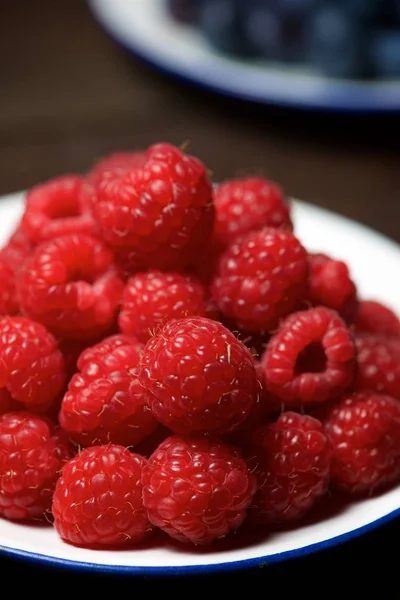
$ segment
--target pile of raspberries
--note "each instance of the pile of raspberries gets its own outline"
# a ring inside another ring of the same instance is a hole
[[[139,543],[157,529],[182,542],[207,545],[247,524],[269,531],[305,517],[328,496],[361,497],[400,483],[400,322],[391,309],[376,301],[360,299],[346,263],[324,254],[309,253],[296,236],[289,203],[278,185],[262,177],[235,179],[213,187],[202,162],[172,145],[162,142],[142,152],[115,153],[98,162],[86,176],[66,175],[36,186],[26,194],[24,215],[0,255],[0,516],[18,521],[49,520],[63,540],[82,546],[112,547]]]

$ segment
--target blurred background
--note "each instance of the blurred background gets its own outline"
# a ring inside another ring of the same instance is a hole
[[[82,0],[2,0],[0,10],[0,195],[19,190],[63,172],[85,172],[97,158],[116,150],[141,148],[161,140],[179,144],[189,140],[189,150],[206,162],[216,180],[243,174],[261,173],[281,183],[288,194],[328,208],[365,223],[400,242],[400,1],[390,0],[93,0],[89,3]]]

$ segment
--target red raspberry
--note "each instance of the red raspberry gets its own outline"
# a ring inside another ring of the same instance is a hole
[[[7,261],[3,259],[0,252],[0,315],[16,315],[19,311],[19,304],[17,300],[14,273],[12,269],[7,265]]]
[[[135,445],[154,431],[158,424],[146,403],[146,395],[137,378],[137,368],[142,348],[135,338],[122,335],[115,335],[84,351],[77,362],[80,373],[75,374],[70,381],[68,390],[63,399],[59,419],[61,426],[76,441],[85,446],[110,442],[125,445]]]
[[[14,400],[9,391],[5,388],[0,388],[0,415],[10,412],[20,410],[24,406],[18,402]]]
[[[267,227],[280,228],[292,230],[289,207],[280,188],[276,183],[260,177],[250,177],[243,179],[237,179],[225,182],[217,186],[214,195],[216,212],[215,233],[217,238],[225,245],[233,243],[238,236]]]
[[[143,499],[151,522],[172,537],[182,542],[191,542],[197,544],[207,544],[237,529],[242,524],[256,488],[254,476],[250,472],[238,449],[210,437],[189,438],[173,436],[163,442],[150,458],[142,473]]]
[[[355,326],[357,331],[379,334],[387,336],[393,336],[400,337],[400,320],[394,312],[386,306],[381,303],[374,301],[360,301],[355,321]]]
[[[142,495],[141,473],[146,461],[144,457],[132,453],[122,446],[109,444],[85,449],[66,464],[57,483],[54,495],[52,508],[56,529],[61,538],[79,546],[119,546],[140,543],[152,529],[143,506]]]
[[[218,273],[214,280],[212,289],[214,298],[223,315],[234,321],[240,329],[256,332],[275,328],[281,318],[291,312],[304,296],[307,278],[307,253],[298,240],[289,232],[266,228],[259,231],[250,233],[237,241],[227,249],[220,259]]]
[[[55,238],[61,235],[72,233],[89,235],[94,233],[94,223],[89,211],[81,201],[83,179],[76,175],[66,175],[51,180],[33,188],[28,192],[26,200],[26,209],[21,224],[22,229],[33,244],[37,244],[43,241]]]
[[[192,317],[171,322],[164,327],[158,335],[149,340],[145,348],[139,371],[139,380],[148,391],[148,402],[155,417],[174,432],[187,434],[193,432],[223,434],[233,431],[248,415],[257,396],[257,383],[255,369],[251,355],[246,347],[230,332],[221,323],[200,317]]]
[[[116,319],[118,304],[122,295],[123,283],[114,270],[112,253],[101,242],[90,236],[70,234],[62,236],[38,246],[32,258],[26,264],[19,283],[18,289],[21,306],[27,315],[44,324],[55,334],[66,339],[91,339],[108,331]]]
[[[377,488],[396,481],[400,480],[400,403],[390,397],[376,394],[372,392],[363,392],[343,397],[338,404],[328,407],[322,414],[326,433],[333,449],[331,475],[332,483],[337,487],[349,493],[372,492]]]
[[[135,274],[128,282],[123,293],[122,309],[119,318],[120,329],[126,334],[135,336],[144,343],[164,325],[170,321],[188,316],[207,316],[207,303],[203,286],[191,276],[186,276],[175,273],[163,273],[155,271]]]
[[[24,411],[0,415],[0,515],[12,520],[43,519],[50,510],[54,487],[63,463],[72,456],[72,449],[60,430],[52,425],[48,420]]]
[[[65,384],[64,360],[55,340],[51,334],[41,325],[23,317],[2,317],[0,321],[0,389],[5,387],[15,400],[24,404],[31,409],[46,407],[57,399]]]
[[[356,341],[358,370],[355,385],[355,390],[372,390],[378,393],[390,395],[400,401],[400,338],[380,336],[375,334],[361,333],[356,335]]]
[[[19,226],[9,239],[6,245],[0,250],[0,257],[3,264],[9,268],[15,273],[20,269],[25,260],[31,256],[33,251],[33,247],[26,235]]]
[[[349,269],[344,262],[333,259],[323,254],[310,254],[309,259],[310,270],[309,281],[308,300],[315,306],[322,305],[336,310],[345,321],[349,323],[353,323],[358,305],[356,286],[350,277]]]
[[[355,347],[348,329],[336,312],[324,307],[319,307],[304,311],[300,311],[289,316],[282,324],[277,334],[272,337],[262,361],[264,366],[267,389],[285,403],[287,407],[293,408],[312,403],[323,402],[336,397],[349,387],[355,375],[356,357]]]
[[[327,491],[329,482],[331,453],[328,440],[323,430],[322,424],[317,419],[291,412],[281,414],[277,422],[265,425],[254,431],[251,437],[251,447],[248,451],[251,466],[254,462],[258,486],[252,507],[252,519],[258,524],[278,524],[302,518]]]
[[[127,152],[116,152],[106,156],[99,160],[89,172],[87,175],[87,180],[96,186],[103,178],[109,177],[111,172],[112,174],[119,175],[135,168],[141,168],[145,165],[146,159],[144,152]]]
[[[211,188],[204,165],[194,158],[186,155],[170,144],[159,144],[149,148],[143,168],[133,168],[120,176],[103,179],[97,186],[97,192],[93,200],[93,212],[102,236],[107,243],[116,250],[120,261],[126,270],[135,271],[140,269],[182,267],[189,263],[193,253],[206,243],[207,238],[212,232],[214,213]]]

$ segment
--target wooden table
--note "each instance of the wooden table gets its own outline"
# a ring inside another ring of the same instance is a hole
[[[192,152],[199,155],[213,171],[216,181],[242,173],[262,172],[281,182],[287,193],[331,209],[370,225],[400,242],[400,123],[398,118],[342,117],[291,112],[247,105],[223,99],[180,85],[133,61],[117,48],[97,26],[82,0],[2,0],[0,11],[0,194],[25,188],[52,176],[69,171],[85,171],[96,158],[116,149],[140,148],[162,139],[179,144],[189,138]],[[261,579],[296,583],[299,575],[323,571],[331,586],[334,577],[331,573],[333,564],[354,573],[354,556],[360,556],[365,567],[354,578],[355,585],[362,576],[369,586],[365,573],[375,573],[382,591],[392,571],[394,581],[397,571],[394,567],[397,560],[387,547],[390,541],[397,543],[400,531],[398,522],[353,543],[311,559],[306,558],[284,566],[257,572]],[[13,562],[3,559],[1,570],[15,580],[15,573],[42,583],[43,571],[36,567],[12,569]],[[78,579],[59,573],[59,585],[76,585]],[[224,580],[237,581],[241,576],[232,576]]]

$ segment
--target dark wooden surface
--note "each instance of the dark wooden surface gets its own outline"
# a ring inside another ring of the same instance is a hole
[[[82,0],[1,0],[0,7],[0,194],[28,187],[51,176],[68,171],[85,171],[95,159],[113,150],[142,147],[157,141],[164,140],[179,144],[189,138],[191,151],[201,157],[213,171],[216,180],[242,173],[263,172],[281,182],[288,193],[334,210],[365,223],[400,241],[400,123],[398,118],[344,117],[299,113],[248,105],[215,97],[176,83],[137,63],[117,48],[97,26]],[[358,541],[315,557],[250,573],[253,578],[284,583],[285,589],[301,580],[305,587],[321,571],[328,584],[341,581],[339,573],[349,573],[356,587],[366,581],[371,594],[373,580],[383,590],[396,589],[397,570],[390,544],[397,546],[400,524],[392,524]],[[48,572],[3,559],[1,566],[3,576],[29,578],[41,582],[50,576]],[[58,584],[78,585],[81,580],[59,572]],[[244,575],[224,577],[224,582],[235,582]]]

